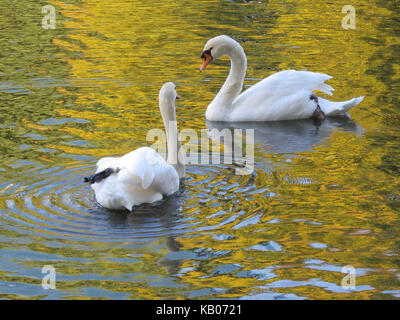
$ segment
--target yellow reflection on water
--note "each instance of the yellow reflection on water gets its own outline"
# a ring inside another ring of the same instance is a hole
[[[351,299],[392,298],[381,291],[398,289],[399,205],[398,140],[398,96],[393,83],[399,76],[399,66],[396,54],[399,38],[394,29],[383,22],[392,20],[399,12],[382,2],[359,1],[357,5],[357,30],[342,30],[342,4],[304,1],[264,1],[249,3],[238,1],[121,1],[86,0],[82,1],[49,1],[58,9],[58,31],[52,36],[48,35],[45,55],[33,46],[31,56],[21,60],[21,67],[61,81],[47,86],[27,75],[11,78],[34,93],[22,98],[10,97],[4,122],[13,126],[2,131],[1,137],[9,156],[4,158],[0,192],[2,216],[0,233],[2,249],[49,254],[39,261],[54,264],[60,274],[70,277],[56,283],[64,298],[99,298],[107,292],[133,299],[186,298],[236,298],[267,292],[292,294],[312,299]],[[229,60],[223,59],[214,63],[203,73],[198,72],[201,51],[206,40],[223,32],[239,40],[248,56],[247,86],[279,70],[295,68],[328,73],[334,77],[329,82],[336,90],[333,99],[338,100],[366,94],[365,100],[351,112],[352,119],[365,130],[361,135],[338,128],[306,150],[274,153],[270,144],[256,146],[256,169],[254,175],[236,176],[231,166],[190,165],[188,169],[186,186],[167,218],[150,220],[105,212],[96,206],[87,187],[82,185],[80,177],[92,171],[94,163],[99,157],[122,154],[149,143],[145,140],[148,129],[163,127],[158,108],[158,90],[165,81],[174,81],[182,98],[177,104],[177,116],[180,128],[206,129],[204,114],[207,105],[218,91],[229,71]],[[357,278],[357,286],[366,285],[366,289],[349,293],[340,291],[341,267],[348,264],[371,271]],[[38,280],[23,274],[16,276],[6,270],[0,270],[1,280],[36,285]],[[37,267],[38,262],[34,259],[17,261],[30,270]],[[292,281],[290,286],[272,285],[279,280]],[[91,295],[84,288],[104,289]],[[19,150],[24,141],[33,149]],[[17,63],[7,55],[7,65]],[[27,30],[20,38],[31,39]],[[46,166],[38,175],[38,164]],[[20,104],[34,106],[29,109],[21,108]],[[171,237],[177,247],[171,249]],[[3,239],[15,239],[15,245]],[[12,294],[2,294],[7,298],[15,298]],[[59,118],[72,121],[58,123]],[[22,167],[15,167],[23,159]]]

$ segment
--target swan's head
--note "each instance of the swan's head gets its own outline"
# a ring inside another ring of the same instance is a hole
[[[226,54],[230,54],[233,49],[238,46],[240,47],[239,43],[234,40],[228,36],[224,35],[221,35],[208,40],[204,47],[201,57],[203,59],[203,63],[200,69],[200,72],[206,68],[209,63],[213,60],[217,59]]]
[[[176,85],[172,82],[168,82],[164,84],[160,90],[159,94],[159,98],[160,102],[162,100],[174,101],[176,99],[180,99],[180,97],[177,93],[176,89]]]

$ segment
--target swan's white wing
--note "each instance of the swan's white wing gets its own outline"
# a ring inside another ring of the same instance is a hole
[[[134,151],[120,158],[112,157],[107,157],[100,159],[97,163],[97,167],[96,174],[107,169],[113,169],[117,175],[109,177],[101,183],[104,187],[110,185],[110,181],[114,181],[113,182],[114,187],[116,183],[121,182],[127,185],[135,186],[138,185],[142,185],[142,178],[146,175],[146,182],[143,184],[147,185],[147,181],[152,179],[151,172],[145,175],[144,173],[145,169],[140,167],[138,164],[140,164],[138,154]],[[131,162],[134,165],[130,165]],[[111,193],[112,189],[109,193]]]
[[[179,176],[176,170],[170,165],[166,164],[164,165],[158,165],[154,166],[155,174],[155,178],[152,187],[156,190],[167,196],[172,194],[176,192],[179,188],[180,181]]]
[[[120,158],[110,157],[104,157],[97,162],[97,168],[96,173],[100,172],[108,168],[116,169],[118,167],[119,161]]]
[[[319,90],[330,95],[332,95],[333,88],[323,82],[331,78],[330,75],[306,71],[286,70],[274,74],[262,80],[250,88],[246,90],[233,101],[234,106],[243,104],[254,105],[259,105],[273,97],[275,99],[295,94],[299,92]]]
[[[166,164],[166,162],[154,149],[147,147],[142,147],[131,152],[125,155],[119,159],[119,167],[118,180],[123,183],[128,184],[132,184],[134,185],[140,183],[143,189],[148,189],[154,180],[155,174],[154,165]]]
[[[233,108],[231,114],[229,115],[230,121],[272,121],[298,119],[303,119],[311,117],[316,107],[315,103],[309,99],[311,93],[315,90],[319,90],[324,92],[330,94],[334,89],[323,82],[331,78],[329,75],[305,71],[286,70],[274,74],[264,79],[242,93],[233,103]]]
[[[108,168],[114,169],[118,174],[118,181],[128,185],[141,185],[143,189],[147,189],[153,182],[155,173],[154,168],[155,165],[163,165],[167,163],[153,148],[143,147],[135,150],[119,158],[111,157],[107,157],[100,159],[97,163],[97,168],[96,172],[100,172]]]
[[[97,201],[105,207],[113,209],[119,209],[124,207],[131,211],[132,206],[137,204],[154,202],[162,199],[163,195],[169,195],[175,192],[179,189],[179,177],[175,169],[164,160],[153,148],[144,147],[135,150],[119,158],[104,158],[99,160],[97,172],[110,168],[114,169],[115,172],[102,181],[91,185],[95,192]]]

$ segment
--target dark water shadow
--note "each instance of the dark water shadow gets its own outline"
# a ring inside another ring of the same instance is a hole
[[[180,251],[181,245],[176,241],[175,237],[182,233],[182,223],[182,218],[178,212],[182,204],[181,191],[180,192],[170,196],[157,203],[151,204],[144,204],[135,206],[131,212],[126,211],[106,210],[108,215],[108,221],[111,228],[123,229],[126,232],[131,232],[141,234],[145,233],[146,237],[153,234],[153,238],[161,238],[169,252],[156,262],[165,269],[167,273],[172,274],[176,273],[179,269],[184,259],[169,259],[167,254]]]
[[[180,268],[184,260],[184,258],[172,258],[170,257],[170,253],[175,253],[180,251],[183,246],[182,244],[178,242],[175,238],[171,236],[172,237],[167,237],[165,243],[166,248],[169,250],[169,253],[159,259],[157,263],[163,267],[164,267],[167,273],[172,274],[176,273]]]
[[[173,237],[183,234],[191,227],[191,223],[181,214],[182,206],[184,199],[185,183],[182,182],[179,191],[174,194],[154,203],[148,203],[134,206],[132,211],[124,210],[110,210],[99,205],[96,200],[94,194],[91,194],[86,205],[87,219],[86,225],[89,225],[92,234],[108,241],[132,240],[136,242],[148,241],[152,241],[158,238]]]
[[[136,228],[156,223],[164,228],[168,229],[169,226],[175,226],[178,222],[180,218],[178,211],[182,204],[182,195],[185,189],[185,184],[181,181],[179,191],[167,197],[165,197],[160,201],[153,203],[145,203],[140,205],[134,206],[131,212],[124,210],[111,210],[103,208],[101,210],[108,215],[108,221],[111,228],[126,229]]]
[[[316,145],[320,143],[330,136],[334,131],[338,130],[352,132],[358,135],[362,135],[364,129],[348,117],[328,118],[319,125],[316,125],[312,119],[284,121],[266,122],[219,122],[207,121],[206,124],[209,129],[229,129],[233,132],[234,129],[254,129],[254,141],[258,148],[265,152],[272,153],[294,153],[307,151],[311,149]]]
[[[178,271],[184,259],[176,258],[172,259],[168,258],[168,254],[180,251],[182,245],[175,239],[188,231],[186,230],[191,227],[191,223],[185,220],[184,216],[180,213],[180,209],[184,200],[183,195],[186,187],[185,182],[181,180],[180,190],[174,194],[154,203],[145,203],[140,205],[134,206],[132,211],[124,210],[112,210],[101,207],[94,199],[96,209],[92,211],[99,219],[103,221],[103,231],[109,232],[109,235],[120,240],[124,238],[126,242],[130,241],[134,244],[138,244],[143,241],[149,242],[160,239],[164,246],[168,249],[168,253],[161,257],[157,262],[161,266],[165,268],[166,272],[172,274]]]

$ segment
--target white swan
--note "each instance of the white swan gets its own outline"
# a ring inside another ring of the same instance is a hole
[[[317,90],[332,95],[333,88],[323,82],[331,78],[329,75],[305,71],[286,70],[274,74],[264,79],[242,93],[243,81],[246,73],[247,63],[246,56],[243,49],[238,42],[225,35],[221,35],[210,39],[204,47],[202,55],[203,61],[200,71],[204,70],[210,62],[226,54],[231,58],[231,70],[222,88],[208,107],[206,113],[207,120],[214,121],[229,121],[233,122],[252,121],[272,121],[302,119],[314,117],[322,121],[327,116],[336,116],[343,115],[351,108],[363,100],[363,96],[342,102],[334,102],[316,97],[312,91]]]
[[[97,163],[97,169],[95,174],[84,179],[84,181],[90,183],[99,204],[108,209],[127,209],[131,211],[133,206],[143,203],[150,203],[161,200],[165,196],[171,195],[179,190],[180,179],[185,177],[185,169],[180,151],[181,145],[178,138],[178,130],[176,120],[175,105],[174,101],[180,97],[177,96],[175,84],[168,82],[163,85],[159,94],[159,106],[162,116],[167,136],[168,158],[168,164],[154,149],[147,147],[141,147],[119,158],[109,157],[100,159]]]

